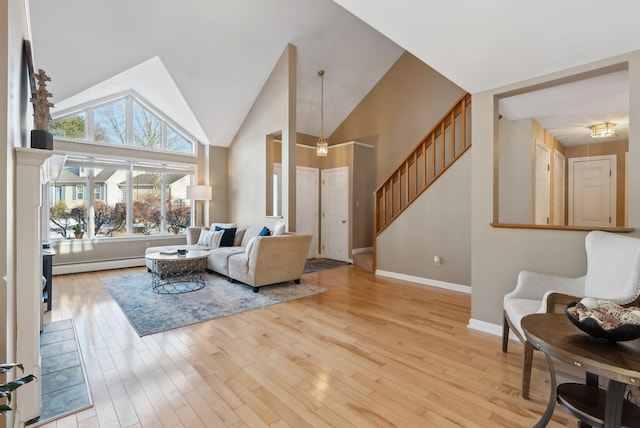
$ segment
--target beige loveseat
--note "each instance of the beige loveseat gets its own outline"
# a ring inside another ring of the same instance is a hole
[[[151,247],[146,249],[145,254],[159,251],[174,250],[179,248],[211,250],[207,260],[207,269],[226,276],[231,282],[238,281],[252,286],[254,292],[258,292],[259,287],[287,281],[294,281],[298,283],[303,272],[312,237],[308,234],[285,233],[277,236],[258,236],[262,228],[236,228],[233,246],[212,248],[198,244],[201,232],[210,228],[190,227],[186,230],[187,245],[177,245],[165,247]],[[149,259],[146,268],[151,268]]]

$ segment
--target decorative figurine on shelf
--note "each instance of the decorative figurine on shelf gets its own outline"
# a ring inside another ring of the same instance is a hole
[[[53,136],[48,132],[49,122],[51,120],[50,109],[54,104],[47,99],[53,95],[46,90],[46,82],[51,81],[51,77],[47,76],[44,70],[39,69],[37,73],[32,73],[32,77],[38,81],[38,88],[34,95],[30,100],[34,105],[34,130],[31,131],[31,147],[34,148],[53,150]]]

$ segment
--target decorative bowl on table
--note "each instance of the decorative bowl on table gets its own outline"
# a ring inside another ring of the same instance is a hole
[[[625,308],[610,302],[605,302],[599,301],[599,304],[591,307],[586,307],[580,302],[571,302],[564,311],[571,322],[578,328],[593,337],[613,342],[634,340],[640,338],[640,314],[638,308]]]

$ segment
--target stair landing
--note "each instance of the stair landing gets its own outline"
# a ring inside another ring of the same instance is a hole
[[[373,252],[364,252],[362,253],[357,253],[352,255],[353,264],[369,272],[373,272]]]

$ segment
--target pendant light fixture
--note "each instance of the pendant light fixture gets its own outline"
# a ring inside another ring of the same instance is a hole
[[[317,153],[316,151],[317,156],[321,156],[326,157],[328,154],[328,144],[326,138],[324,137],[323,130],[323,88],[324,70],[318,71],[318,75],[321,79],[321,129],[320,136],[317,143]]]

